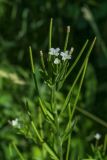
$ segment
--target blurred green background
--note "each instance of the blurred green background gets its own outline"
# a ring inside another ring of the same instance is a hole
[[[30,71],[29,53],[28,48],[31,44],[34,58],[37,64],[40,58],[39,53],[41,49],[45,52],[48,51],[48,35],[50,18],[52,17],[54,20],[53,33],[53,38],[52,45],[54,48],[59,47],[63,49],[66,32],[66,28],[68,25],[71,26],[71,32],[69,41],[68,50],[72,45],[75,49],[73,57],[74,60],[82,46],[87,38],[91,41],[96,35],[97,41],[93,51],[91,55],[81,94],[79,105],[86,110],[102,119],[102,120],[107,121],[107,0],[59,0],[31,0],[33,1],[25,0],[0,0],[0,159],[3,160],[18,159],[15,150],[11,151],[11,143],[13,140],[15,141],[26,158],[26,159],[33,160],[36,155],[38,160],[42,158],[38,147],[34,145],[32,141],[26,139],[22,136],[16,133],[11,127],[8,122],[10,120],[20,116],[21,112],[25,112],[24,101],[25,97],[28,98],[35,113],[36,112],[35,105],[36,102],[34,86]],[[72,147],[72,156],[76,156],[79,152],[82,157],[91,152],[89,148],[90,144],[94,143],[93,136],[97,132],[102,134],[101,143],[103,143],[104,136],[106,133],[107,129],[94,121],[90,120],[79,112],[77,113],[79,120],[78,128],[75,129]],[[66,90],[68,91],[72,77],[72,74],[64,86],[62,93],[64,95]],[[43,85],[40,89],[44,92],[45,89]],[[74,94],[76,94],[76,88]],[[38,77],[39,79],[39,75],[37,72]]]

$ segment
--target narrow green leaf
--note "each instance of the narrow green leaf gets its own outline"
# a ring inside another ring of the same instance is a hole
[[[52,31],[53,23],[53,19],[52,17],[50,21],[49,34],[49,49],[52,48]],[[48,74],[50,75],[50,79],[52,76],[52,69],[51,60],[51,56],[52,55],[48,54],[48,69],[49,67]]]
[[[68,104],[71,97],[71,94],[74,88],[74,87],[78,80],[82,72],[84,65],[84,63],[83,63],[79,71],[79,72],[76,77],[70,89],[66,98],[63,106],[60,114],[64,113],[63,112],[66,108]]]
[[[48,116],[53,122],[54,120],[53,115],[48,111],[50,110],[47,110],[43,103],[41,98],[39,98],[40,106],[43,112],[46,117]]]
[[[105,156],[107,149],[107,133],[105,136],[103,148],[103,153]]]
[[[79,54],[70,68],[67,73],[65,77],[65,80],[67,78],[76,65],[82,55],[88,44],[89,40],[86,40],[86,41],[81,50]]]
[[[32,71],[34,73],[35,72],[33,59],[31,46],[29,47],[30,59]]]
[[[69,120],[66,126],[63,137],[62,138],[62,143],[68,138],[69,134],[71,135],[74,127],[76,124],[77,123],[77,119],[75,119],[72,123],[71,118],[71,107],[69,103],[68,108]]]
[[[66,156],[66,160],[69,160],[69,154],[70,150],[71,138],[71,133],[68,138],[67,151]]]
[[[33,121],[31,123],[34,130],[37,136],[41,143],[43,143],[43,140],[38,131]]]
[[[17,153],[21,160],[25,160],[23,156],[19,150],[14,142],[12,144]]]
[[[52,42],[52,29],[53,23],[53,19],[52,17],[50,21],[49,34],[49,50],[51,48]]]
[[[70,26],[67,26],[67,32],[65,41],[64,50],[65,51],[66,51],[68,43],[69,36],[70,32]]]
[[[59,160],[58,156],[56,154],[52,148],[43,140],[38,131],[36,127],[33,122],[33,120],[31,123],[34,130],[38,138],[42,144],[43,146],[47,151],[54,159],[55,160]]]
[[[88,61],[88,59],[87,57],[85,64],[82,76],[78,90],[78,92],[73,106],[72,112],[71,115],[72,113],[71,117],[73,118],[73,117],[75,110],[79,97],[81,89],[85,75],[86,70]]]
[[[71,115],[72,113],[71,117],[72,119],[76,108],[76,107],[79,97],[81,89],[85,75],[86,70],[88,62],[89,56],[94,46],[96,39],[96,37],[95,37],[88,51],[87,56],[85,62],[85,64],[82,76],[79,87],[78,91],[74,104],[72,111]]]
[[[61,88],[64,82],[69,75],[75,67],[82,55],[88,44],[89,40],[86,40],[86,41],[81,50],[79,53],[79,54],[72,65],[71,66],[65,76],[60,84],[59,90]]]
[[[33,77],[35,85],[35,86],[38,96],[40,96],[40,94],[38,84],[37,80],[36,73],[33,73]]]
[[[56,154],[47,143],[44,142],[43,145],[44,147],[51,156],[52,156],[54,160],[59,160],[58,156]]]
[[[46,70],[44,59],[43,53],[44,52],[40,51],[41,62],[43,71],[47,77],[48,74]]]
[[[30,48],[29,46],[30,59],[32,71],[34,81],[37,92],[40,97],[39,89],[37,81],[37,78],[35,72],[33,59],[31,46]]]
[[[71,141],[71,136],[72,130],[69,134],[68,139],[67,147],[66,160],[69,160],[70,147]],[[69,121],[67,125],[67,130],[69,127],[69,129],[72,128],[73,131],[73,126],[69,125],[72,124],[71,119],[71,108],[69,104],[68,108],[69,120]],[[70,126],[71,126],[71,127],[70,127]]]
[[[65,101],[60,114],[62,114],[65,109],[66,109],[67,105],[69,102],[71,95],[72,92],[74,87],[78,80],[81,74],[87,59],[89,56],[94,46],[96,39],[96,37],[95,37],[89,49],[85,59],[76,77],[71,87],[71,89],[70,89]],[[87,41],[86,45],[88,43]],[[76,65],[76,64],[75,63],[75,65]]]

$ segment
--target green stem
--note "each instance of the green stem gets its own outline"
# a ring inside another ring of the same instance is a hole
[[[85,62],[85,64],[82,76],[79,87],[77,97],[76,95],[76,100],[75,100],[72,112],[71,117],[72,120],[76,107],[79,97],[81,89],[85,75],[86,70],[88,62],[89,56],[92,50],[96,40],[96,37],[95,37],[92,43],[90,48],[89,48]]]
[[[69,134],[68,138],[67,151],[66,156],[66,160],[69,160],[69,154],[70,150],[71,138],[71,134]]]
[[[53,84],[51,87],[51,109],[53,113],[55,109],[55,97],[56,85]]]
[[[66,39],[65,40],[64,51],[66,51],[68,43],[69,36],[70,32],[70,26],[68,26],[67,29]]]
[[[103,154],[106,154],[107,146],[107,133],[105,136],[103,148]]]
[[[83,46],[79,54],[76,59],[72,65],[69,69],[62,81],[59,88],[60,90],[61,88],[62,87],[64,82],[69,75],[75,67],[76,65],[83,53],[86,48],[87,45],[89,41],[87,40]]]
[[[52,46],[52,28],[53,24],[53,20],[52,17],[50,21],[49,34],[49,50]],[[51,55],[49,53],[49,55],[48,59],[49,57],[48,61],[50,62],[51,60]]]
[[[53,105],[54,102],[53,101],[54,97],[53,86],[50,87],[52,87],[51,90],[51,109],[53,113],[54,103]]]
[[[37,136],[41,143],[43,143],[43,139],[42,138],[37,130],[37,129],[33,121],[32,120],[31,124]]]
[[[53,22],[53,18],[51,18],[50,22],[49,35],[49,50],[51,48],[52,40],[52,28]]]
[[[86,48],[87,44],[88,44],[89,40],[86,40],[86,41],[81,50],[79,54],[73,64],[68,71],[64,78],[64,80],[65,80],[74,68],[79,60],[83,53]]]
[[[32,73],[35,73],[34,64],[33,59],[31,46],[29,47],[30,59],[31,65]]]
[[[59,118],[56,110],[55,117],[55,124],[57,133],[56,136],[56,143],[58,148],[57,149],[59,154],[60,160],[63,160],[63,155],[62,144],[61,133],[60,135],[61,132],[59,124]]]
[[[56,89],[56,84],[53,84],[52,88],[51,89],[51,102],[52,112],[54,113],[55,117],[55,124],[57,132],[56,141],[57,144],[58,142],[57,146],[58,144],[58,151],[60,159],[61,160],[63,160],[62,147],[62,145],[60,133],[59,119],[57,112],[57,109],[55,103],[56,105],[56,99],[55,95]]]
[[[21,160],[26,160],[24,158],[17,147],[15,143],[12,143],[14,148],[19,156]]]
[[[46,70],[44,59],[43,53],[44,52],[40,51],[41,63],[43,70],[46,76],[48,76],[48,74]]]
[[[68,94],[65,100],[64,104],[60,113],[60,115],[63,113],[67,106],[71,97],[71,94],[75,85],[77,82],[82,72],[84,66],[84,62],[81,67],[77,76],[74,81]]]
[[[43,131],[42,120],[43,122],[42,117],[42,111],[40,107],[39,110],[39,117],[38,115],[39,121],[40,133],[41,136],[43,140],[44,137]]]
[[[59,137],[60,139],[59,138],[60,145],[59,143],[60,147],[59,145],[60,149],[60,160],[63,160],[63,152],[62,148],[61,137]]]
[[[85,65],[82,76],[79,87],[77,96],[76,97],[72,111],[71,116],[71,118],[72,120],[76,107],[79,97],[81,89],[85,75],[86,70],[88,61],[88,59],[87,57],[85,64]]]
[[[30,59],[32,72],[33,77],[35,85],[35,86],[37,90],[38,95],[40,96],[38,84],[37,79],[35,72],[35,69],[33,59],[32,51],[31,47],[29,47]]]
[[[95,37],[89,49],[85,59],[80,69],[78,74],[77,75],[74,81],[68,94],[65,101],[61,111],[60,114],[62,114],[65,109],[66,109],[67,105],[68,104],[71,97],[71,95],[72,91],[80,76],[84,67],[86,60],[88,60],[90,54],[94,46],[96,39],[96,37]],[[87,44],[87,43],[86,42],[86,44]],[[82,51],[81,50],[81,52],[82,52]],[[75,63],[75,62],[74,61],[74,63]],[[71,66],[71,68],[72,68],[72,67]]]
[[[68,137],[67,152],[66,155],[66,160],[69,160],[70,147],[71,141],[71,132]],[[68,109],[69,119],[69,123],[67,124],[71,124],[71,108],[69,104]],[[70,127],[70,126],[69,125],[69,127]]]
[[[43,146],[46,150],[53,158],[55,160],[59,160],[59,158],[51,147],[43,140],[36,127],[33,121],[31,122],[32,128],[33,128],[36,135],[42,144]]]

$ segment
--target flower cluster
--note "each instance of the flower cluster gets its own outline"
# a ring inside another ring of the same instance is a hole
[[[61,62],[60,57],[61,57],[62,60],[65,61],[65,60],[68,60],[71,59],[71,55],[73,51],[73,48],[72,47],[70,52],[69,51],[60,52],[60,49],[59,48],[54,49],[54,48],[50,48],[49,53],[50,55],[52,55],[56,57],[54,61],[54,64],[59,64]],[[59,57],[59,56],[61,56]]]

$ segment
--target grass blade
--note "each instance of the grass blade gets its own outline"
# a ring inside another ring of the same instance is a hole
[[[60,84],[59,90],[61,87],[62,87],[64,82],[69,75],[75,67],[82,55],[88,44],[89,40],[86,40],[86,41],[81,50],[79,54],[76,59],[72,65],[69,69],[67,73],[64,78]]]
[[[71,67],[68,71],[65,77],[65,80],[67,78],[76,65],[81,57],[88,44],[89,40],[86,40],[86,41],[81,50],[79,54]]]
[[[48,116],[53,122],[54,120],[53,115],[47,110],[42,101],[40,97],[39,99],[40,105],[43,112],[46,117]]]
[[[76,77],[71,87],[71,89],[70,89],[68,94],[66,98],[63,106],[60,114],[64,113],[63,112],[66,108],[70,100],[71,94],[75,86],[75,85],[77,82],[82,72],[84,65],[84,63],[83,63],[79,71],[79,72]]]
[[[75,110],[79,97],[81,89],[85,75],[86,70],[88,62],[88,58],[87,57],[85,64],[82,76],[79,87],[78,91],[74,104],[71,115],[71,117],[73,117]]]
[[[63,112],[66,108],[69,102],[71,96],[71,94],[76,83],[76,84],[81,74],[87,59],[89,58],[89,56],[94,46],[96,40],[96,37],[94,39],[88,51],[88,52],[87,54],[86,57],[79,71],[79,73],[77,75],[66,98],[66,99],[62,108],[61,113],[60,114],[62,114]],[[88,42],[86,43],[87,44]],[[74,62],[74,63],[76,63]],[[86,46],[86,45],[85,45]],[[76,64],[75,65],[76,65]]]
[[[50,21],[49,34],[49,50],[51,48],[52,44],[52,29],[53,23],[53,19],[52,17]]]
[[[13,146],[19,156],[21,160],[25,160],[21,153],[17,147],[15,143],[12,143]]]
[[[68,43],[69,36],[70,32],[70,26],[67,27],[67,32],[65,42],[64,51],[66,51]]]
[[[32,51],[31,47],[29,47],[30,59],[32,72],[33,77],[35,85],[35,87],[39,96],[40,96],[39,89],[37,81],[37,77],[36,76],[34,64],[33,60]]]
[[[88,51],[87,56],[85,62],[85,64],[82,76],[79,87],[77,96],[76,97],[73,108],[71,115],[72,113],[71,118],[72,118],[74,114],[76,107],[79,97],[82,86],[85,75],[87,67],[89,56],[94,46],[96,39],[96,37],[95,37]]]
[[[43,140],[38,131],[35,125],[34,126],[33,120],[31,123],[34,130],[38,138],[42,144],[43,146],[47,151],[54,159],[55,160],[59,160],[58,156],[56,154],[50,146]]]
[[[69,160],[69,154],[70,150],[71,138],[71,133],[68,138],[67,151],[66,156],[66,160]]]

